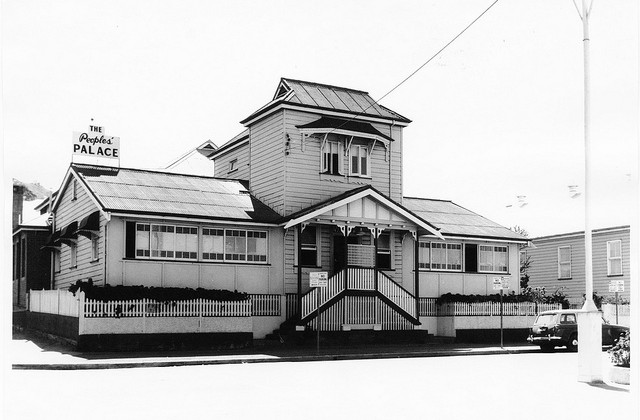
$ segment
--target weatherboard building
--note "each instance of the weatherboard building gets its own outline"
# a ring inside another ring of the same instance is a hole
[[[47,244],[53,251],[53,288],[67,288],[78,280],[92,279],[95,284],[204,288],[237,290],[256,296],[280,296],[286,307],[281,316],[254,320],[253,338],[262,338],[288,319],[300,327],[315,328],[319,312],[322,330],[374,329],[379,330],[436,330],[438,325],[421,317],[421,301],[447,293],[492,294],[492,279],[497,276],[510,280],[511,290],[519,292],[519,246],[527,241],[520,235],[450,201],[403,197],[403,130],[411,120],[378,104],[364,91],[282,78],[271,101],[241,122],[247,129],[220,147],[200,151],[214,162],[214,177],[72,163],[52,205],[53,219],[52,233]],[[317,272],[327,272],[327,288],[310,288],[310,276]]]

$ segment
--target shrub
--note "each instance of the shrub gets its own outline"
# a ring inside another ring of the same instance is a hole
[[[549,303],[560,303],[564,309],[569,308],[569,303],[564,292],[564,287],[558,289],[551,295],[546,295],[546,291],[544,287],[540,288],[535,288],[527,287],[522,294],[516,294],[513,292],[503,295],[503,302],[510,303],[526,302]],[[457,302],[470,303],[493,302],[500,302],[500,294],[484,295],[465,295],[448,293],[440,296],[436,301],[437,305],[448,303]]]
[[[617,366],[630,367],[630,332],[628,331],[620,337],[617,342],[615,346],[608,350],[610,357],[612,363]]]
[[[196,288],[198,289],[169,287],[170,288],[157,287],[135,286],[111,286],[107,285],[103,287],[93,285],[92,279],[89,279],[85,282],[78,280],[75,285],[69,286],[69,291],[74,294],[78,291],[84,292],[86,298],[105,302],[109,301],[124,300],[134,300],[146,298],[159,302],[166,302],[196,299],[200,298],[204,299],[220,301],[239,301],[248,299],[250,297],[245,293],[241,293],[236,291]]]

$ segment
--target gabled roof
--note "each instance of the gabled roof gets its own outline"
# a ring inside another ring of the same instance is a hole
[[[109,212],[142,215],[150,215],[267,223],[273,223],[281,218],[277,213],[250,195],[245,186],[240,181],[201,176],[170,173],[136,169],[88,165],[72,164],[70,169],[83,183],[102,211]]]
[[[367,92],[354,89],[335,86],[286,78],[282,77],[272,101],[253,113],[241,122],[243,124],[254,119],[262,114],[264,114],[282,104],[287,104],[307,108],[343,113],[355,116],[372,117],[385,120],[407,123],[412,122],[398,113],[376,103]]]
[[[563,233],[544,236],[537,237],[530,239],[534,242],[539,241],[563,239],[571,237],[584,237],[585,231],[574,231],[576,232]],[[630,231],[630,225],[622,225],[618,226],[608,227],[604,228],[592,229],[592,235],[598,235],[605,234],[618,231]]]
[[[248,128],[235,136],[231,139],[215,150],[208,154],[207,158],[211,159],[225,153],[230,150],[248,140],[250,132]]]
[[[478,214],[464,208],[450,201],[420,198],[404,197],[403,202],[404,206],[440,229],[443,236],[472,237],[490,239],[505,239],[523,242],[528,242],[527,238]]]
[[[210,157],[208,156],[218,148],[212,140],[207,140],[198,146],[194,148],[190,149],[178,158],[174,159],[166,165],[164,169],[170,169],[178,165],[184,161],[188,159],[195,154],[198,153],[206,157]]]
[[[285,220],[285,229],[307,221],[317,216],[365,197],[372,198],[400,216],[408,220],[416,225],[423,230],[438,237],[441,237],[437,227],[398,203],[392,200],[371,186],[367,185],[343,193],[290,215]]]

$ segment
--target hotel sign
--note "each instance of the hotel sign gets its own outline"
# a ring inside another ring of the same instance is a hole
[[[73,156],[79,156],[100,159],[114,159],[119,161],[119,137],[109,136],[105,134],[104,127],[91,125],[90,124],[88,132],[73,132]]]

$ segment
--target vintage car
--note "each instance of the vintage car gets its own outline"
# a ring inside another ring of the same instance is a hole
[[[578,333],[577,314],[578,310],[554,310],[550,311],[541,312],[536,319],[534,324],[529,330],[529,336],[527,340],[530,344],[538,345],[543,351],[550,351],[557,347],[566,346],[566,348],[572,351],[577,350],[578,342]],[[602,346],[609,346],[614,345],[621,335],[630,329],[619,325],[609,324],[606,320],[602,319]]]

